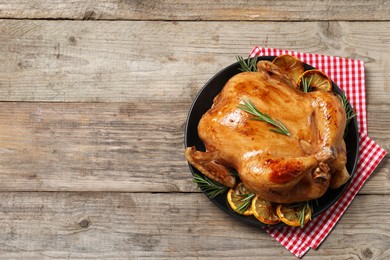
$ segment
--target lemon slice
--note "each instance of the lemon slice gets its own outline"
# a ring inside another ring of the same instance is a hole
[[[280,220],[276,212],[276,210],[274,206],[271,202],[264,200],[257,196],[253,199],[252,204],[252,211],[254,216],[261,222],[265,224],[272,225],[276,224],[280,222]]]
[[[311,216],[312,212],[311,207],[310,207],[306,204],[304,204],[296,206],[288,206],[281,204],[279,204],[276,209],[276,212],[280,220],[286,224],[290,226],[299,226],[303,227],[307,222],[311,220]]]
[[[250,191],[240,182],[241,183],[237,184],[234,188],[229,189],[228,193],[227,194],[227,200],[230,206],[234,211],[238,213],[246,216],[253,215],[251,204],[252,200],[255,195]]]

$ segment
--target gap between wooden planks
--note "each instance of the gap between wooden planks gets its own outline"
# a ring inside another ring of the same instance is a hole
[[[59,1],[39,0],[32,1],[24,0],[8,1],[0,0],[0,18],[23,19],[65,19],[88,20],[176,20],[189,20],[196,21],[209,20],[230,21],[234,20],[245,21],[293,21],[344,20],[356,21],[389,20],[390,5],[386,1],[376,0],[369,1],[361,0],[349,1],[345,0],[333,1],[285,1],[281,0],[267,1],[247,1],[243,0],[215,1],[200,0],[196,1],[186,0],[179,1],[171,0],[145,0],[141,1],[121,0],[106,0],[102,1],[88,0]]]

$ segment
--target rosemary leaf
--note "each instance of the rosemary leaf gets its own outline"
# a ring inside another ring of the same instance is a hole
[[[257,60],[258,56],[250,57],[246,60],[241,56],[236,56],[236,58],[239,63],[241,68],[239,68],[240,71],[247,72],[256,72],[258,71],[257,66]]]
[[[241,198],[235,202],[241,206],[237,207],[236,211],[242,214],[243,213],[248,209],[251,204],[252,201],[255,196],[255,194],[251,192],[249,193],[238,196]]]
[[[304,205],[300,214],[300,226],[302,229],[305,223],[305,218],[306,204],[305,207]]]
[[[299,219],[300,226],[301,228],[304,227],[305,223],[305,215],[306,215],[308,210],[310,210],[311,214],[310,215],[310,219],[311,221],[311,216],[313,212],[313,210],[312,201],[306,201],[304,202],[294,203],[287,206],[287,207],[291,209],[297,209],[293,211],[295,212],[295,216]],[[298,209],[299,208],[301,209]]]
[[[252,100],[245,101],[247,100],[242,100],[244,104],[239,104],[238,108],[256,117],[250,119],[260,121],[266,122],[276,127],[275,129],[270,129],[270,131],[289,136],[291,136],[291,134],[287,128],[277,119],[275,120],[271,118],[268,114],[260,112],[251,101]]]
[[[338,96],[340,99],[345,110],[346,114],[346,125],[350,124],[349,123],[356,115],[353,108],[350,104],[344,92],[341,92],[343,93],[338,95]]]
[[[198,174],[194,174],[193,182],[197,184],[199,188],[200,188],[205,192],[207,196],[211,198],[215,198],[217,196],[226,192],[229,188],[223,185],[204,176]]]
[[[314,77],[310,77],[310,79],[308,79],[304,77],[302,77],[302,81],[303,91],[304,92],[306,93],[311,91],[311,89],[310,85],[313,78]]]
[[[306,201],[305,205],[304,205],[300,214],[300,227],[303,228],[305,224],[305,218],[306,212],[307,210],[311,210],[312,213],[313,211],[313,209],[311,203],[308,201]],[[310,221],[311,219],[311,214],[310,216]]]

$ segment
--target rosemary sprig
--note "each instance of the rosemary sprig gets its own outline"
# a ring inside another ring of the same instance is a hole
[[[217,196],[226,192],[229,188],[217,182],[210,179],[205,176],[197,174],[194,174],[193,182],[197,184],[199,188],[200,188],[205,192],[207,196],[211,198],[215,198]]]
[[[310,79],[308,79],[304,77],[302,77],[302,82],[303,92],[306,93],[311,91],[311,89],[310,85],[313,78],[314,77],[310,77]]]
[[[306,201],[306,204],[304,205],[300,214],[300,227],[303,228],[305,224],[305,219],[306,211],[310,209],[311,208],[311,204],[310,206],[309,201]]]
[[[244,72],[257,72],[258,70],[256,64],[257,66],[257,60],[258,56],[250,57],[249,57],[246,62],[245,60],[242,56],[238,56],[237,54],[236,58],[239,63],[241,67],[241,68],[238,69]]]
[[[352,119],[352,118],[356,116],[356,115],[353,108],[350,104],[344,92],[338,95],[341,101],[346,113],[346,124],[347,126]]]
[[[271,129],[269,129],[270,131],[289,136],[291,136],[291,134],[287,128],[277,119],[272,119],[268,114],[260,112],[254,105],[251,101],[252,100],[245,101],[247,100],[241,100],[245,103],[239,105],[238,108],[246,112],[255,116],[254,118],[250,118],[253,120],[262,121],[269,123],[277,128]]]
[[[234,202],[239,205],[241,206],[237,207],[236,211],[242,214],[243,213],[248,209],[251,204],[252,201],[255,196],[255,194],[251,192],[248,192],[250,193],[239,195],[239,199],[235,199]]]

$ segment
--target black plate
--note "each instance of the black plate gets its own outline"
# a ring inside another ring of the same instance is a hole
[[[199,139],[197,127],[202,115],[208,111],[212,105],[214,97],[220,92],[228,80],[236,74],[240,73],[240,66],[237,62],[220,71],[212,78],[206,84],[201,90],[195,99],[190,109],[185,130],[185,146],[188,147],[194,146],[201,151],[206,151],[203,142]],[[348,131],[345,137],[346,146],[347,148],[347,168],[349,173],[353,175],[356,166],[358,155],[358,129],[356,120],[356,116],[350,122],[348,126]],[[321,198],[317,199],[317,203],[313,203],[313,211],[312,218],[316,217],[327,209],[336,202],[349,184],[352,178],[349,181],[338,189],[329,189]],[[253,216],[245,216],[238,214],[231,209],[226,199],[226,193],[210,199],[211,201],[225,212],[238,219],[255,226],[267,226],[260,222]],[[271,61],[276,57],[272,56],[262,56],[257,59],[260,60],[269,60]],[[333,91],[339,94],[342,93],[340,89],[333,81]],[[190,169],[193,175],[196,173],[201,174],[196,168],[189,164]],[[307,64],[304,64],[305,70],[314,69],[313,67]],[[281,223],[273,226],[285,226]]]

